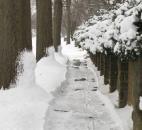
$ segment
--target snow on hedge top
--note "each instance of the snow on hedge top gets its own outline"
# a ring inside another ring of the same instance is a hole
[[[129,54],[133,55],[139,55],[141,51],[141,46],[140,41],[142,40],[142,36],[138,26],[142,26],[142,1],[138,0],[129,0],[122,4],[118,4],[115,8],[117,9],[114,9],[108,12],[109,11],[102,11],[100,16],[95,16],[87,21],[86,23],[82,24],[74,34],[74,38],[76,42],[78,45],[94,54],[97,52],[95,51],[103,52],[109,49],[113,52],[119,55],[128,56]]]

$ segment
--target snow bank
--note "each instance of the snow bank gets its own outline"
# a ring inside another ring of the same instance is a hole
[[[62,57],[62,61],[60,54],[56,54],[56,59],[61,62],[59,63],[55,60],[54,53],[53,53],[48,57],[46,57],[42,58],[36,65],[36,60],[34,54],[31,52],[22,52],[18,59],[18,73],[17,80],[15,85],[11,84],[12,88],[9,90],[1,90],[0,93],[0,130],[43,130],[43,128],[45,121],[44,119],[47,111],[49,102],[53,99],[52,95],[50,92],[55,90],[61,83],[65,78],[66,70],[65,61],[63,62],[64,57]],[[35,68],[36,70],[36,76],[35,73]],[[38,83],[39,85],[36,84]]]
[[[84,58],[85,57],[86,57],[87,53],[84,49],[84,52],[81,48],[75,47],[75,42],[73,41],[71,41],[71,44],[65,45],[67,44],[63,41],[63,37],[62,39],[62,46],[63,50],[62,48],[62,54],[70,60],[77,59],[83,60]]]
[[[97,69],[90,60],[88,63],[89,63],[88,65],[89,69],[93,72],[96,80],[97,80],[97,84],[99,91],[97,93],[104,103],[107,107],[111,114],[111,116],[116,122],[118,126],[122,126],[121,130],[132,130],[133,127],[132,114],[133,109],[132,106],[127,106],[124,108],[118,108],[118,91],[112,92],[114,93],[109,93],[109,85],[104,85],[104,80],[103,76],[100,76],[100,72],[98,71],[97,70]]]
[[[47,94],[43,89],[36,85],[35,80],[34,72],[36,64],[36,61],[34,55],[30,52],[25,52],[21,54],[19,64],[20,65],[18,69],[19,76],[17,77],[17,81],[15,86],[16,87],[9,90],[3,91],[2,89],[0,92],[0,123],[0,129],[3,130],[42,130],[42,129],[44,122],[44,116],[47,109],[49,100],[51,98]]]
[[[62,57],[60,53],[54,53],[54,49],[52,48],[51,48],[47,51],[49,52],[49,56],[47,57],[42,58],[37,64],[36,70],[35,71],[36,77],[36,81],[38,85],[42,87],[45,91],[49,93],[53,91],[58,87],[59,87],[64,80],[65,80],[66,68],[66,60],[63,56]]]

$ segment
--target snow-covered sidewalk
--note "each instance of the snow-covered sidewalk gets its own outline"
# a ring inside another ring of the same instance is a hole
[[[46,116],[44,128],[46,130],[121,130],[121,125],[112,118],[112,115],[106,104],[102,101],[101,95],[97,89],[97,80],[94,76],[94,74],[88,67],[87,63],[87,59],[85,60],[72,60],[68,65],[68,70],[66,76],[66,81],[64,81],[60,87],[53,93],[54,97],[54,99],[50,102],[49,107],[49,108],[46,113]]]

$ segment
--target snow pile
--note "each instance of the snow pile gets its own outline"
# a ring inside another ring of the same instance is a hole
[[[63,37],[62,40],[62,54],[67,58],[70,60],[77,59],[83,60],[87,55],[87,53],[84,49],[84,51],[81,49],[77,47],[75,47],[75,42],[73,41],[71,41],[71,44],[65,45],[67,44],[63,41]]]
[[[18,64],[18,75],[16,85],[18,87],[28,87],[35,86],[35,74],[34,76],[36,65],[36,60],[34,56],[31,52],[22,52],[19,57]]]
[[[65,76],[66,70],[65,61],[61,60],[60,60],[59,56],[56,55],[56,60],[57,58],[60,63],[58,63],[55,59],[53,53],[48,57],[46,57],[42,58],[36,65],[36,60],[34,54],[31,52],[22,52],[18,59],[18,73],[17,80],[15,85],[12,84],[12,88],[9,90],[1,90],[0,93],[0,125],[0,130],[43,130],[44,125],[45,121],[45,117],[49,102],[53,99],[53,98],[50,92],[56,89],[56,87],[60,86],[61,82],[65,80]],[[61,63],[61,62],[64,63],[64,65],[59,64]],[[39,85],[37,85],[36,81],[37,81]],[[35,68],[36,70],[36,76],[35,73]]]
[[[20,67],[18,68],[19,76],[16,83],[16,87],[9,90],[4,91],[0,90],[0,123],[0,129],[3,130],[42,130],[42,129],[44,122],[44,116],[47,109],[49,100],[51,98],[47,94],[43,89],[36,85],[35,81],[34,72],[36,64],[36,62],[35,58],[31,52],[25,52],[20,55],[21,59],[19,62]],[[23,65],[23,70],[22,68]]]
[[[102,52],[107,53],[108,50],[110,50],[118,55],[123,56],[129,56],[130,53],[132,57],[135,56],[139,55],[141,53],[141,49],[142,47],[140,43],[142,39],[142,33],[139,29],[138,27],[141,27],[142,21],[142,16],[141,18],[142,12],[142,2],[140,1],[130,0],[128,1],[127,1],[122,4],[117,4],[117,6],[113,9],[111,11],[107,11],[103,10],[100,14],[102,15],[98,16],[94,16],[94,17],[90,19],[79,27],[78,28],[74,34],[74,38],[76,42],[77,45],[90,52],[94,54],[96,54],[96,52]]]
[[[42,58],[37,64],[36,71],[35,70],[36,77],[36,81],[38,85],[42,87],[45,91],[49,93],[54,90],[55,90],[55,88],[59,87],[62,81],[63,82],[65,80],[66,68],[65,63],[66,65],[66,58],[65,58],[58,53],[54,53],[54,50],[52,46],[50,49],[49,47],[48,53],[49,51],[49,56],[47,57]]]

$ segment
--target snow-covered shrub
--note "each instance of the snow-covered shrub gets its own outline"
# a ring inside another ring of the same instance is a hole
[[[102,15],[98,16],[95,16],[80,26],[76,32],[74,34],[74,38],[77,44],[83,48],[94,54],[97,52],[103,52],[107,53],[107,50],[111,51],[121,57],[126,58],[134,58],[138,55],[141,54],[142,46],[141,44],[142,42],[142,2],[141,0],[128,0],[122,4],[118,4],[115,8],[109,11],[104,11],[104,13],[99,13]]]

